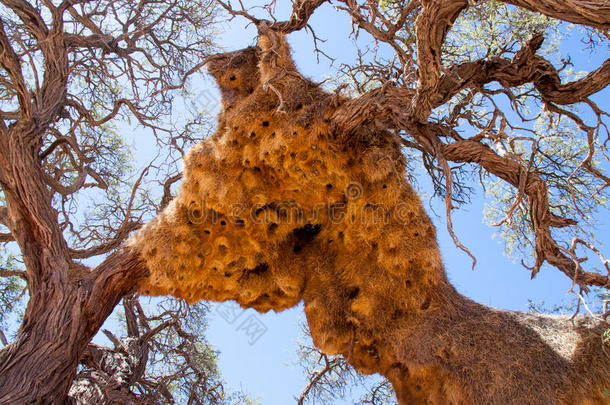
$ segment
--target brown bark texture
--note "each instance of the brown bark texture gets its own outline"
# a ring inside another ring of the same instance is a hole
[[[129,46],[121,48],[112,36],[102,34],[87,8],[76,10],[71,2],[37,4],[22,0],[5,0],[0,21],[0,60],[3,104],[0,113],[0,182],[4,203],[0,210],[0,224],[9,229],[10,234],[1,234],[0,242],[16,242],[22,254],[25,271],[2,270],[1,276],[19,275],[27,281],[29,301],[16,339],[0,351],[0,404],[63,404],[79,364],[87,351],[89,342],[120,300],[134,289],[148,271],[139,256],[120,244],[139,224],[130,213],[132,207],[126,206],[127,216],[109,241],[99,241],[88,249],[74,249],[69,247],[64,234],[66,213],[57,202],[84,188],[107,189],[103,176],[90,165],[99,149],[86,147],[82,129],[89,131],[117,116],[122,106],[128,106],[143,124],[151,114],[142,114],[146,106],[139,100],[118,99],[103,115],[103,110],[96,111],[98,120],[93,119],[92,112],[82,105],[86,100],[69,92],[70,82],[76,75],[74,68],[93,71],[105,65],[104,60],[120,56],[126,60],[135,50]],[[88,268],[73,260],[113,252],[96,268]],[[143,33],[134,33],[127,28],[122,31],[123,39],[133,46]],[[87,82],[101,95],[104,82]],[[168,88],[165,75],[158,75],[158,87]],[[127,80],[142,72],[131,66]],[[83,35],[83,25],[94,35]],[[119,76],[123,73],[115,70],[111,75]],[[139,6],[145,7],[149,4],[144,0]],[[156,20],[158,29],[164,21]],[[175,3],[168,8],[178,9]],[[63,224],[58,218],[63,214]]]
[[[136,282],[146,274],[146,270],[139,258],[125,248],[111,255],[103,264],[95,268],[95,273],[75,284],[57,277],[51,277],[44,280],[46,286],[43,293],[31,298],[17,339],[0,352],[0,368],[2,375],[2,383],[0,387],[0,403],[5,404],[37,403],[46,404],[63,404],[76,372],[76,368],[92,338],[123,296],[134,290]],[[46,268],[57,270],[52,274],[58,274],[57,267],[50,267]]]
[[[116,252],[94,271],[82,277],[82,267],[72,262],[64,239],[59,228],[38,156],[42,140],[41,136],[58,114],[66,92],[67,68],[66,48],[53,42],[58,38],[47,38],[43,47],[48,77],[56,78],[41,88],[41,108],[23,94],[22,118],[8,127],[0,138],[0,181],[6,202],[8,226],[23,255],[30,298],[17,339],[0,352],[0,404],[27,403],[61,403],[65,397],[74,375],[78,361],[90,340],[124,294],[130,292],[145,273],[145,268],[137,256],[125,249]],[[38,35],[47,36],[46,28],[41,21],[27,17]],[[14,4],[21,14],[28,16],[34,11],[27,4]]]

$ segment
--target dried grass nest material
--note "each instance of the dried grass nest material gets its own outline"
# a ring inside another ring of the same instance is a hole
[[[390,133],[374,128],[360,128],[348,136],[339,132],[332,118],[346,100],[303,78],[294,66],[285,37],[270,33],[259,35],[259,46],[215,56],[206,66],[221,90],[222,106],[215,135],[191,148],[184,161],[183,181],[179,193],[159,216],[141,229],[129,242],[142,254],[151,274],[140,286],[140,292],[147,295],[172,295],[193,302],[203,299],[220,301],[233,300],[250,309],[279,311],[303,302],[314,343],[328,354],[342,353],[361,373],[380,372],[391,380],[401,403],[518,403],[608,403],[603,395],[610,387],[608,350],[595,345],[606,325],[577,319],[576,328],[561,319],[534,317],[486,308],[458,294],[446,278],[436,240],[435,229],[404,174],[405,166],[399,143]]]

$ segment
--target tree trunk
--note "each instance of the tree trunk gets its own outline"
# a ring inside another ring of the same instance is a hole
[[[100,265],[91,271],[71,260],[67,244],[60,229],[43,174],[39,154],[44,126],[40,128],[39,121],[25,119],[11,126],[9,132],[0,137],[0,183],[6,201],[8,225],[23,255],[30,298],[16,340],[0,352],[0,404],[51,403],[63,403],[75,373],[78,362],[88,343],[121,298],[135,288],[140,279],[146,275],[147,269],[136,253],[127,248],[123,248],[111,255]]]
[[[136,254],[126,249],[122,249],[112,255],[94,270],[79,281],[65,283],[56,276],[59,272],[49,271],[45,286],[41,288],[31,297],[23,323],[16,340],[0,353],[0,404],[51,403],[63,403],[76,371],[77,364],[91,339],[112,311],[123,295],[132,291],[140,279],[146,275],[146,268]]]

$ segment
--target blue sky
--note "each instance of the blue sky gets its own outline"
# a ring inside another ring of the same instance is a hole
[[[544,268],[534,280],[530,280],[530,273],[519,264],[514,263],[505,257],[502,243],[493,237],[495,230],[483,224],[482,211],[485,199],[478,194],[471,204],[454,212],[454,227],[461,240],[476,256],[478,263],[475,269],[471,269],[471,261],[463,252],[457,249],[446,231],[444,218],[431,215],[438,229],[438,240],[449,278],[461,293],[485,305],[514,310],[528,310],[528,300],[549,305],[569,302],[571,298],[568,293],[571,283],[561,272],[548,267]],[[251,310],[246,311],[233,323],[228,322],[213,309],[208,334],[209,341],[220,351],[219,366],[230,387],[244,390],[268,405],[281,405],[294,403],[294,396],[299,394],[305,385],[304,377],[296,365],[296,344],[300,331],[298,325],[304,318],[303,308],[299,307],[279,313],[258,314]],[[327,4],[317,11],[310,21],[318,36],[328,41],[320,45],[324,51],[338,59],[335,63],[352,61],[355,56],[355,49],[348,37],[351,31],[350,19],[343,13],[337,13]],[[319,82],[327,77],[332,70],[324,58],[316,62],[311,35],[303,31],[291,34],[288,38],[293,50],[293,56],[302,74]],[[247,21],[237,18],[227,26],[227,32],[217,38],[220,44],[226,50],[238,49],[254,44],[256,32],[253,26],[245,27]],[[599,54],[592,55],[575,39],[567,42],[567,48],[575,63],[575,70],[590,70],[592,66],[598,66],[609,55]],[[241,321],[251,315],[255,316],[267,329],[254,344],[250,344],[248,336],[242,331],[237,330]],[[601,224],[596,235],[602,243],[610,241],[607,225],[608,212],[604,211],[599,215]],[[430,205],[439,215],[444,213],[443,201],[432,201]],[[595,97],[603,109],[609,91],[605,93]],[[289,10],[278,5],[278,14],[288,17]]]

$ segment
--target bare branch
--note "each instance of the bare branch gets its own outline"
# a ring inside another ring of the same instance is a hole
[[[418,107],[413,109],[417,120],[426,120],[433,106],[431,100],[436,90],[441,73],[441,49],[447,33],[459,15],[468,5],[467,0],[445,0],[441,1],[425,0],[422,3],[422,10],[416,20],[417,50],[417,61],[419,78],[416,95],[412,103]]]
[[[24,280],[27,280],[26,273],[25,271],[21,270],[16,270],[0,269],[0,277],[18,277]]]
[[[548,194],[546,184],[536,175],[530,172],[525,188],[525,192],[529,200],[536,238],[536,263],[532,273],[532,277],[537,273],[544,261],[548,262],[559,269],[581,286],[592,285],[606,287],[610,286],[610,277],[595,273],[587,272],[577,272],[571,259],[562,254],[559,247],[553,238],[550,231],[550,227],[561,227],[574,224],[573,220],[558,217],[551,212],[548,203]],[[518,188],[520,179],[521,165],[514,161],[499,156],[490,148],[478,142],[468,140],[464,140],[443,146],[443,154],[446,159],[457,162],[472,162],[480,165],[490,172]]]
[[[219,1],[217,2],[233,16],[241,16],[246,18],[258,26],[261,23],[267,23],[271,30],[287,34],[291,32],[297,31],[303,28],[307,25],[309,19],[315,10],[329,0],[297,0],[293,2],[293,8],[291,16],[289,20],[280,22],[276,21],[272,22],[258,19],[249,14],[240,0],[241,10],[234,9],[229,2]]]
[[[90,111],[75,100],[71,99],[66,102],[66,105],[72,107],[92,126],[100,126],[116,117],[122,106],[127,106],[129,110],[133,113],[140,123],[146,126],[151,126],[150,121],[153,121],[155,117],[145,115],[140,112],[137,107],[132,101],[123,98],[115,101],[114,102],[111,108],[107,108],[111,111],[106,115],[99,119],[94,118]]]
[[[303,405],[307,397],[311,390],[315,387],[319,380],[329,373],[335,368],[341,366],[342,362],[338,357],[331,359],[325,354],[321,354],[322,358],[324,361],[324,366],[312,375],[309,380],[306,386],[299,397],[297,401],[297,405]]]
[[[85,249],[70,249],[70,256],[74,259],[82,259],[96,256],[110,252],[120,246],[127,238],[131,232],[141,227],[142,223],[127,220],[115,231],[113,238],[101,244]]]
[[[167,179],[163,186],[163,195],[159,207],[160,210],[164,209],[169,203],[173,197],[171,193],[171,186],[178,181],[182,179],[182,175],[183,174],[179,173]]]
[[[456,247],[465,252],[472,260],[472,268],[474,269],[477,262],[476,258],[464,244],[459,239],[455,233],[453,226],[451,213],[454,208],[452,195],[453,189],[453,178],[450,166],[441,153],[437,153],[436,157],[440,164],[444,174],[446,183],[445,194],[445,201],[447,229]]]

